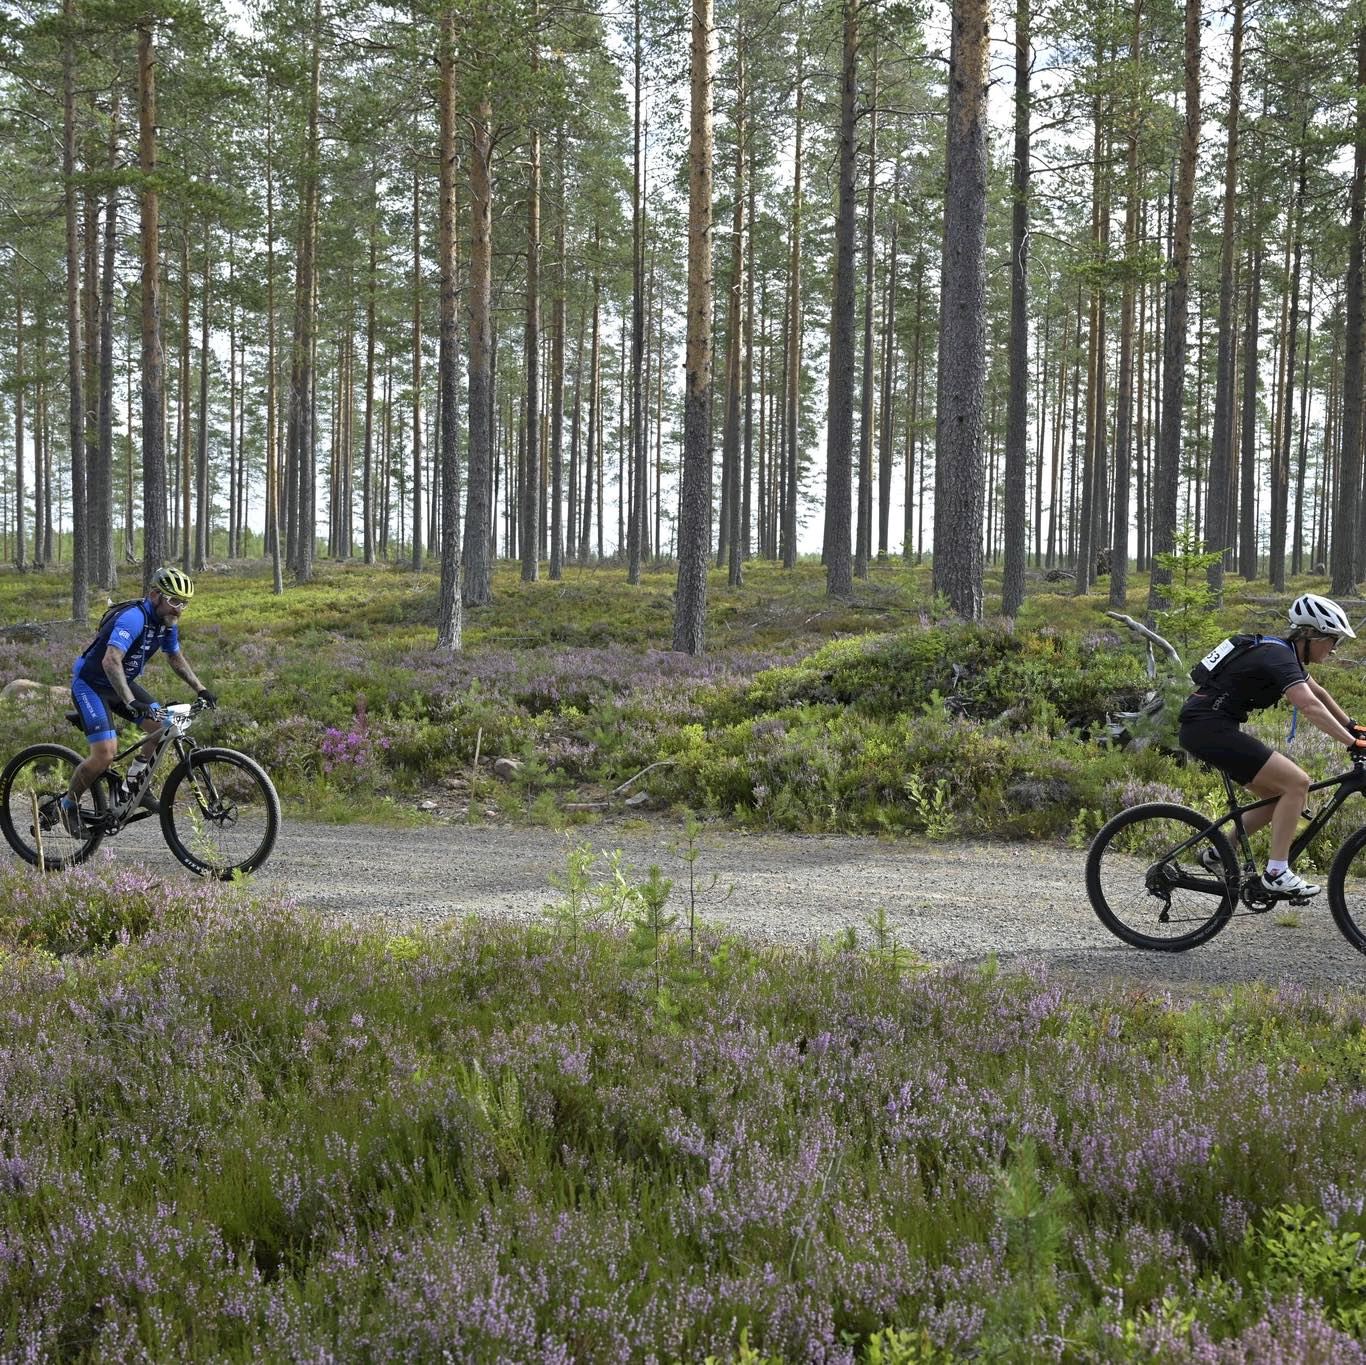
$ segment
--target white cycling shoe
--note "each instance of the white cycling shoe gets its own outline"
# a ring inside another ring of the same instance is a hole
[[[1307,882],[1290,869],[1274,874],[1264,872],[1261,879],[1262,887],[1269,893],[1278,898],[1307,898],[1320,894],[1320,886]]]

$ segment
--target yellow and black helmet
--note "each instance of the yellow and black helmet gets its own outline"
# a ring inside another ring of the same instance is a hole
[[[151,584],[153,588],[164,594],[188,601],[194,594],[194,586],[190,576],[174,566],[162,566],[155,571]]]

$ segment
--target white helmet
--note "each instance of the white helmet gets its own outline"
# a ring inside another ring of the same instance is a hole
[[[1305,594],[1294,600],[1289,610],[1289,620],[1292,625],[1311,628],[1322,634],[1345,638],[1356,638],[1356,634],[1342,608],[1332,601],[1316,594]]]

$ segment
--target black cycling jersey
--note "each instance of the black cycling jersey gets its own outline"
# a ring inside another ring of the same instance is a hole
[[[1221,719],[1237,724],[1244,723],[1251,712],[1274,705],[1289,688],[1309,678],[1292,644],[1274,637],[1267,637],[1259,644],[1229,658],[1207,682],[1187,699],[1180,714],[1181,722],[1205,719]]]

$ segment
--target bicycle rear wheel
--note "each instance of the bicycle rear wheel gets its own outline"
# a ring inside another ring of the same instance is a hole
[[[104,837],[103,829],[95,828],[77,837],[67,831],[58,817],[58,803],[67,790],[72,773],[82,760],[73,750],[56,744],[40,744],[24,749],[10,761],[0,776],[0,829],[11,848],[28,863],[43,870],[59,870],[82,863],[97,849]],[[108,804],[103,783],[98,783],[80,798],[81,813],[91,822],[102,819]]]
[[[161,795],[161,830],[173,855],[189,869],[204,876],[225,879],[260,868],[274,847],[281,820],[279,798],[266,772],[248,756],[225,748],[198,748],[170,774]]]
[[[1360,951],[1366,954],[1366,827],[1356,831],[1345,840],[1331,865],[1327,881],[1327,891],[1330,910],[1339,929],[1348,942]]]
[[[1099,918],[1113,934],[1133,946],[1161,951],[1183,951],[1208,941],[1228,922],[1235,904],[1228,887],[1237,887],[1238,865],[1231,844],[1221,831],[1213,829],[1173,858],[1170,851],[1209,825],[1209,820],[1198,812],[1176,804],[1148,803],[1119,813],[1099,831],[1088,853],[1086,872],[1087,894]],[[1223,872],[1217,876],[1197,861],[1203,849],[1216,850]]]

